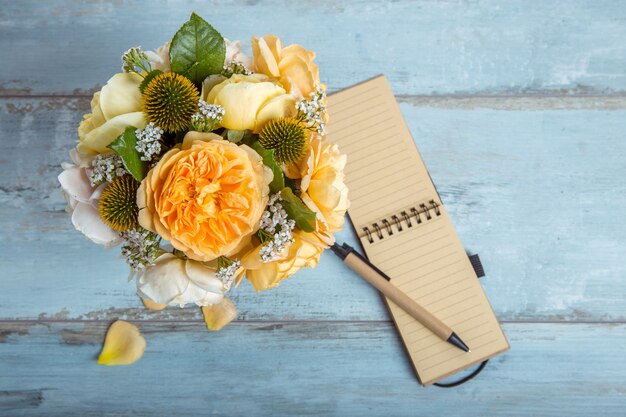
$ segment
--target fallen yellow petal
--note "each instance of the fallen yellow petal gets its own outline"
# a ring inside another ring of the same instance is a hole
[[[141,298],[142,302],[146,308],[151,309],[149,310],[159,311],[165,309],[167,306],[167,304],[160,304],[148,299]]]
[[[235,306],[229,298],[224,297],[220,303],[201,307],[206,325],[209,330],[219,330],[232,321],[237,315],[237,311]]]
[[[146,346],[146,342],[139,330],[134,324],[119,320],[113,323],[109,328],[107,332],[103,348],[98,359],[98,364],[109,366],[118,365],[128,365],[133,363],[142,357]]]

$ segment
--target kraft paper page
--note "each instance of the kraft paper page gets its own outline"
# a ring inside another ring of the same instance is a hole
[[[484,360],[506,350],[509,346],[468,258],[419,154],[385,77],[381,76],[331,95],[328,104],[331,120],[328,131],[329,140],[339,144],[342,151],[348,155],[346,182],[350,190],[351,205],[348,213],[368,258],[391,278],[391,282],[451,327],[470,347],[472,353],[465,353],[440,339],[394,304],[388,301],[389,308],[422,384],[428,385],[466,367]]]

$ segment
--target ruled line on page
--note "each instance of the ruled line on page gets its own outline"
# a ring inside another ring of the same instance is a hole
[[[367,89],[366,89],[350,96],[349,96],[342,100],[338,100],[332,104],[335,106],[338,106],[361,96],[370,92],[378,90],[378,88],[376,87],[372,87]]]
[[[369,130],[373,128],[379,126],[387,121],[392,120],[392,117],[383,115],[384,116],[382,120],[375,120],[372,124],[372,118],[368,119],[369,124],[365,125],[361,122],[357,123],[352,123],[339,129],[334,129],[332,133],[336,134],[347,129],[360,130],[371,131]],[[356,125],[359,128],[355,128]]]
[[[378,105],[365,109],[358,109],[358,112],[355,112],[355,115],[358,115],[358,119],[356,116],[348,117],[336,121],[333,127],[333,132],[336,133],[340,132],[343,129],[338,129],[343,125],[341,124],[349,123],[349,126],[360,126],[360,124],[366,121],[371,119],[373,117],[383,115],[389,112],[389,109],[387,109],[382,106]]]

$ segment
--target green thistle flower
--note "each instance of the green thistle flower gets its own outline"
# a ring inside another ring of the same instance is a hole
[[[136,203],[136,196],[137,190],[140,184],[131,175],[125,175],[117,178],[104,189],[100,198],[98,208],[99,214],[103,221],[113,229],[119,232],[123,232],[138,227],[138,207]]]
[[[259,141],[264,148],[269,149],[273,149],[276,161],[282,164],[297,161],[304,153],[306,142],[306,135],[303,127],[297,120],[290,118],[281,118],[269,121],[259,134]]]
[[[147,85],[143,93],[142,106],[144,111],[148,117],[149,121],[169,132],[179,132],[183,131],[189,127],[191,116],[198,111],[198,105],[199,95],[198,91],[192,82],[184,76],[171,72],[158,75],[151,80]]]

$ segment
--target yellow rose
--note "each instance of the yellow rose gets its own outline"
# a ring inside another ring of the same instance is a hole
[[[139,85],[143,79],[140,75],[133,73],[118,73],[112,77],[100,91],[95,93],[91,102],[91,113],[85,115],[78,128],[79,142],[77,148],[80,153],[90,155],[112,152],[106,147],[112,142],[129,126],[134,126],[142,129],[147,123],[145,116],[141,109],[141,93],[139,89]]]
[[[220,124],[225,128],[235,130],[251,130],[258,133],[269,120],[295,115],[295,101],[294,97],[286,93],[285,89],[262,74],[244,75],[236,74],[214,86],[206,94],[205,102],[212,104],[217,104],[223,107],[226,112]]]
[[[289,277],[305,266],[313,269],[318,263],[321,255],[326,245],[315,234],[298,231],[293,232],[294,243],[285,250],[286,253],[278,260],[264,263],[261,259],[260,254],[261,245],[254,248],[241,259],[241,263],[245,271],[245,276],[252,284],[257,291],[269,289],[277,286],[283,280]]]
[[[301,178],[300,188],[301,192],[300,196],[307,207],[316,213],[316,231],[322,240],[329,245],[335,242],[332,234],[338,231],[343,227],[345,211],[349,208],[348,189],[344,182],[345,178],[344,170],[346,162],[346,155],[341,154],[337,145],[329,143],[316,133],[310,136],[308,153],[298,161],[285,167],[285,174],[289,177],[295,179]]]
[[[195,260],[207,262],[222,256],[229,256],[237,252],[250,243],[251,237],[258,227],[260,218],[268,201],[269,185],[273,176],[271,170],[264,165],[260,156],[246,145],[238,146],[212,133],[191,132],[186,134],[183,143],[167,152],[141,183],[137,193],[137,203],[139,207],[139,222],[141,226],[160,235],[188,257]]]
[[[285,47],[275,35],[267,35],[261,38],[253,37],[252,41],[253,59],[256,71],[279,80],[288,91],[296,96],[308,98],[310,93],[315,91],[316,86],[320,85],[319,70],[317,65],[313,63],[315,53],[305,49],[300,45],[295,44]]]

